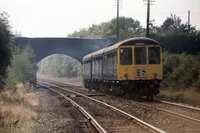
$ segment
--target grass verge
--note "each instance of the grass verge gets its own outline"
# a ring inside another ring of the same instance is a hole
[[[38,100],[36,94],[33,92],[25,93],[27,92],[21,93],[16,93],[12,91],[7,91],[5,92],[1,92],[0,95],[0,133],[31,133],[35,122],[37,115],[33,110],[33,106],[37,106],[38,102]]]
[[[156,97],[160,100],[165,100],[170,101],[183,103],[192,105],[196,106],[200,106],[200,92],[198,90],[191,88],[192,89],[188,89],[182,90],[184,89],[167,88],[161,88],[160,94]]]

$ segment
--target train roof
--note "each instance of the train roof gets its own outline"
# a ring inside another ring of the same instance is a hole
[[[104,48],[103,48],[95,52],[94,52],[92,56],[96,57],[97,56],[103,54],[104,50],[108,47]]]
[[[83,61],[84,61],[91,58],[93,54],[94,53],[89,53],[91,54],[88,54],[83,57]]]
[[[160,45],[160,43],[153,39],[152,39],[145,37],[136,37],[128,39],[127,39],[123,41],[121,41],[115,44],[99,50],[95,52],[89,54],[83,57],[83,61],[89,59],[87,58],[91,58],[93,56],[97,56],[104,53],[105,52],[111,51],[116,49],[120,46],[133,45],[142,44],[142,43],[146,45],[152,45],[152,44],[156,45]]]
[[[136,37],[128,39],[127,39],[123,41],[117,43],[109,47],[108,46],[106,50],[105,51],[105,52],[110,51],[116,49],[120,46],[132,45],[136,45],[140,43],[144,43],[146,45],[152,45],[152,44],[156,45],[160,45],[160,43],[155,40],[145,37]]]

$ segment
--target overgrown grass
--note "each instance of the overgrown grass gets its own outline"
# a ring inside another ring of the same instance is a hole
[[[161,92],[157,97],[158,98],[161,100],[165,100],[170,101],[183,103],[190,104],[188,105],[200,106],[200,92],[196,89],[192,88],[183,90],[182,89],[168,88],[163,88],[162,87]]]
[[[38,104],[38,100],[36,95],[32,92],[33,93],[16,93],[12,91],[7,91],[5,92],[1,92],[0,95],[0,132],[3,133],[31,133],[34,125],[34,118],[35,120],[37,116],[32,107],[37,105]]]
[[[0,133],[30,133],[32,132],[32,128],[34,124],[34,120],[36,117],[36,113],[33,111],[32,106],[34,106],[38,103],[36,94],[34,92],[34,84],[36,81],[36,69],[34,61],[34,55],[33,50],[29,47],[27,47],[23,49],[13,49],[13,57],[11,62],[12,64],[8,69],[8,75],[6,79],[4,80],[6,84],[0,93]]]
[[[190,104],[194,105],[198,105],[200,106],[200,61],[200,55],[189,55],[185,53],[181,54],[170,54],[166,52],[163,54],[164,76],[163,85],[161,89],[161,94],[157,97],[164,100],[168,100],[176,102],[181,102]]]

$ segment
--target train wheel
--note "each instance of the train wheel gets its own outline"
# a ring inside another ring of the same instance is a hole
[[[113,93],[111,91],[111,87],[110,83],[106,83],[105,92],[108,94]]]
[[[115,85],[111,85],[111,87],[112,95],[116,96],[116,89]]]
[[[142,101],[142,96],[140,92],[136,93],[133,93],[133,99],[139,101],[139,102]]]
[[[153,95],[154,85],[150,85],[148,89],[147,97],[148,101],[153,101]]]
[[[132,94],[131,94],[127,92],[125,95],[126,99],[128,100],[132,99]]]
[[[90,82],[89,81],[87,86],[89,91],[91,91],[92,86]]]
[[[104,86],[103,83],[100,83],[100,92],[104,92],[103,91]]]
[[[121,93],[121,89],[120,85],[115,85],[115,91],[116,89],[115,94],[117,96],[119,96]]]
[[[147,95],[148,102],[149,101],[153,101],[153,93],[151,93]]]

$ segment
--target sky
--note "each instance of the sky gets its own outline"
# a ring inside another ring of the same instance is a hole
[[[76,30],[77,31],[83,28],[87,28],[93,24],[98,24],[102,22],[108,21],[115,17],[116,17],[116,0],[0,0],[0,10],[8,13],[10,17],[9,18],[10,23],[13,28],[13,31],[21,32],[22,36],[31,37],[65,37]],[[153,0],[155,1],[151,7],[151,12],[150,19],[155,21],[154,25],[161,25],[164,20],[172,13],[180,16],[184,24],[187,20],[188,12],[189,9],[191,12],[191,24],[195,26],[200,31],[200,0]],[[144,0],[120,0],[120,6],[121,4],[120,12],[120,16],[131,17],[135,19],[140,21],[142,26],[145,27],[146,23],[146,6]]]

